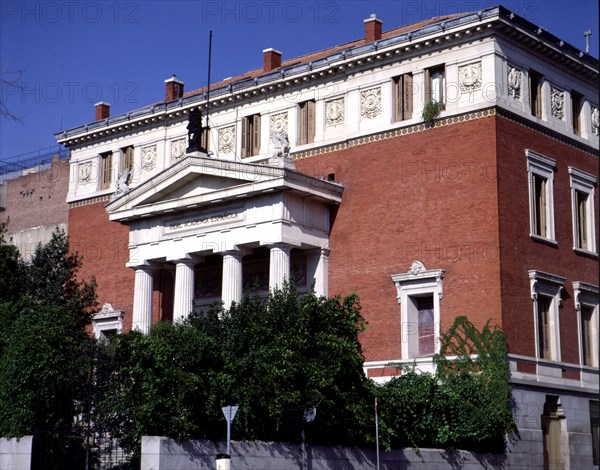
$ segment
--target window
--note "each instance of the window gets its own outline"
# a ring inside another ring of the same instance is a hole
[[[581,111],[582,95],[574,91],[571,91],[571,98],[572,120],[573,132],[577,135],[581,135],[581,131],[580,120]]]
[[[555,164],[555,160],[549,158],[530,150],[526,150],[528,170],[530,209],[530,236],[534,238],[540,238],[555,243],[554,216],[553,193],[553,180]]]
[[[600,465],[600,409],[599,402],[597,401],[590,400],[589,404],[590,414],[590,420],[592,440],[593,452],[593,465]]]
[[[134,169],[134,146],[129,146],[121,149],[121,167],[120,171],[122,172],[127,170],[133,173]]]
[[[102,175],[101,184],[101,189],[109,189],[111,185],[113,180],[112,173],[112,152],[107,152],[102,154],[101,155],[101,171]]]
[[[585,366],[598,367],[598,337],[598,298],[599,290],[597,286],[578,281],[573,282],[574,299],[575,305],[578,316],[578,324],[580,351],[580,363]]]
[[[299,137],[298,141],[299,145],[310,143],[314,143],[315,131],[315,125],[316,121],[315,114],[315,100],[309,100],[298,105],[299,111]]]
[[[569,167],[570,179],[572,198],[573,246],[575,250],[581,250],[594,253],[596,252],[594,205],[594,187],[596,183],[596,177],[573,167]]]
[[[124,311],[115,310],[110,303],[105,303],[103,306],[101,311],[94,314],[91,317],[94,335],[96,339],[107,341],[115,334],[120,334],[122,331],[122,320],[124,315]]]
[[[559,311],[561,299],[561,293],[564,287],[565,278],[555,275],[535,270],[529,270],[529,275],[531,291],[531,297],[533,301],[534,315],[534,323],[536,347],[536,358],[560,361]]]
[[[425,103],[432,101],[436,101],[442,104],[442,107],[444,107],[446,96],[445,90],[446,88],[445,69],[444,65],[426,70],[425,83],[425,90],[426,94],[425,99]]]
[[[242,120],[242,135],[241,156],[244,158],[260,154],[260,114],[243,117]]]
[[[529,70],[529,90],[530,96],[531,114],[541,119],[542,117],[542,94],[541,90],[542,76],[538,73],[533,70]]]
[[[445,270],[427,270],[421,262],[415,261],[408,272],[391,276],[396,288],[397,298],[400,305],[401,315],[402,353],[403,359],[422,357],[431,357],[438,351],[440,330],[440,301],[443,296],[443,279],[445,275]]]
[[[409,73],[393,78],[393,95],[394,117],[394,121],[400,121],[412,118],[413,108],[413,79],[412,74]]]

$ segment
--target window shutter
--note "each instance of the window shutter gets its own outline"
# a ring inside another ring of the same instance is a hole
[[[303,103],[299,103],[298,112],[299,110],[299,134],[298,143],[301,145],[307,143],[307,115],[308,101]]]
[[[315,101],[310,101],[306,102],[307,121],[306,125],[307,129],[307,142],[305,143],[310,143],[314,142],[316,122],[315,109],[316,105]]]
[[[587,239],[586,200],[586,196],[579,192],[577,192],[578,206],[579,215],[578,219],[578,225],[580,244],[580,248],[587,248]]]
[[[248,122],[248,118],[247,117],[243,117],[241,121],[242,126],[241,127],[241,157],[244,158],[248,156]]]
[[[430,71],[427,68],[424,73],[424,102],[425,104],[431,101],[432,99],[432,84],[431,80],[432,80]]]
[[[253,115],[253,126],[252,132],[253,130],[252,143],[252,155],[258,155],[260,152],[260,115]]]
[[[403,95],[402,100],[402,119],[408,119],[412,118],[413,108],[413,79],[412,74],[406,74],[401,78],[403,78],[402,85],[403,89],[402,90]]]

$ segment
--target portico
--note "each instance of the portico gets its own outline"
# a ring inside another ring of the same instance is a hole
[[[186,317],[193,308],[204,307],[220,299],[227,310],[233,302],[239,302],[245,289],[251,287],[265,292],[293,279],[300,289],[313,287],[318,295],[327,295],[327,264],[331,218],[330,208],[341,201],[343,187],[334,183],[313,178],[288,168],[210,159],[202,156],[188,156],[106,206],[110,219],[129,225],[130,256],[127,266],[135,270],[135,286],[132,328],[147,332],[152,320],[153,272],[166,266],[174,270],[173,320],[178,321]]]

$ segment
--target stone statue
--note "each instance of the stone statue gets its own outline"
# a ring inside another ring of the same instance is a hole
[[[198,152],[206,153],[206,149],[202,147],[201,139],[202,131],[202,115],[200,109],[196,108],[190,112],[188,122],[187,128],[188,132],[188,147],[185,153]]]
[[[290,146],[288,136],[286,132],[279,133],[275,132],[271,132],[271,141],[274,143],[276,151],[273,153],[272,157],[289,157]]]
[[[111,197],[111,201],[129,192],[130,188],[129,187],[129,180],[131,176],[131,171],[128,169],[126,169],[120,173],[117,180],[116,185],[116,189]]]

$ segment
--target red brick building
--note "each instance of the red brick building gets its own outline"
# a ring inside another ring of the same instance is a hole
[[[328,295],[358,292],[369,329],[362,336],[367,376],[382,382],[398,371],[389,362],[416,363],[421,370],[430,370],[439,335],[459,315],[467,315],[479,328],[490,320],[507,331],[520,439],[511,450],[511,468],[542,468],[547,464],[587,468],[598,465],[598,175],[598,61],[500,6],[478,12],[438,18],[383,33],[378,17],[366,19],[364,39],[286,61],[276,49],[264,49],[264,67],[215,85],[210,94],[210,129],[201,136],[208,149],[187,147],[199,130],[187,131],[196,109],[206,110],[204,89],[183,94],[184,83],[174,77],[166,81],[165,102],[111,118],[107,103],[97,104],[97,122],[55,135],[58,141],[72,149],[69,226],[72,245],[85,256],[83,275],[96,275],[101,302],[109,304],[98,318],[96,329],[146,330],[153,321],[179,319],[215,300],[238,301],[246,284],[258,281],[265,291],[292,277],[298,285]],[[425,118],[432,102],[441,103],[441,113]]]

